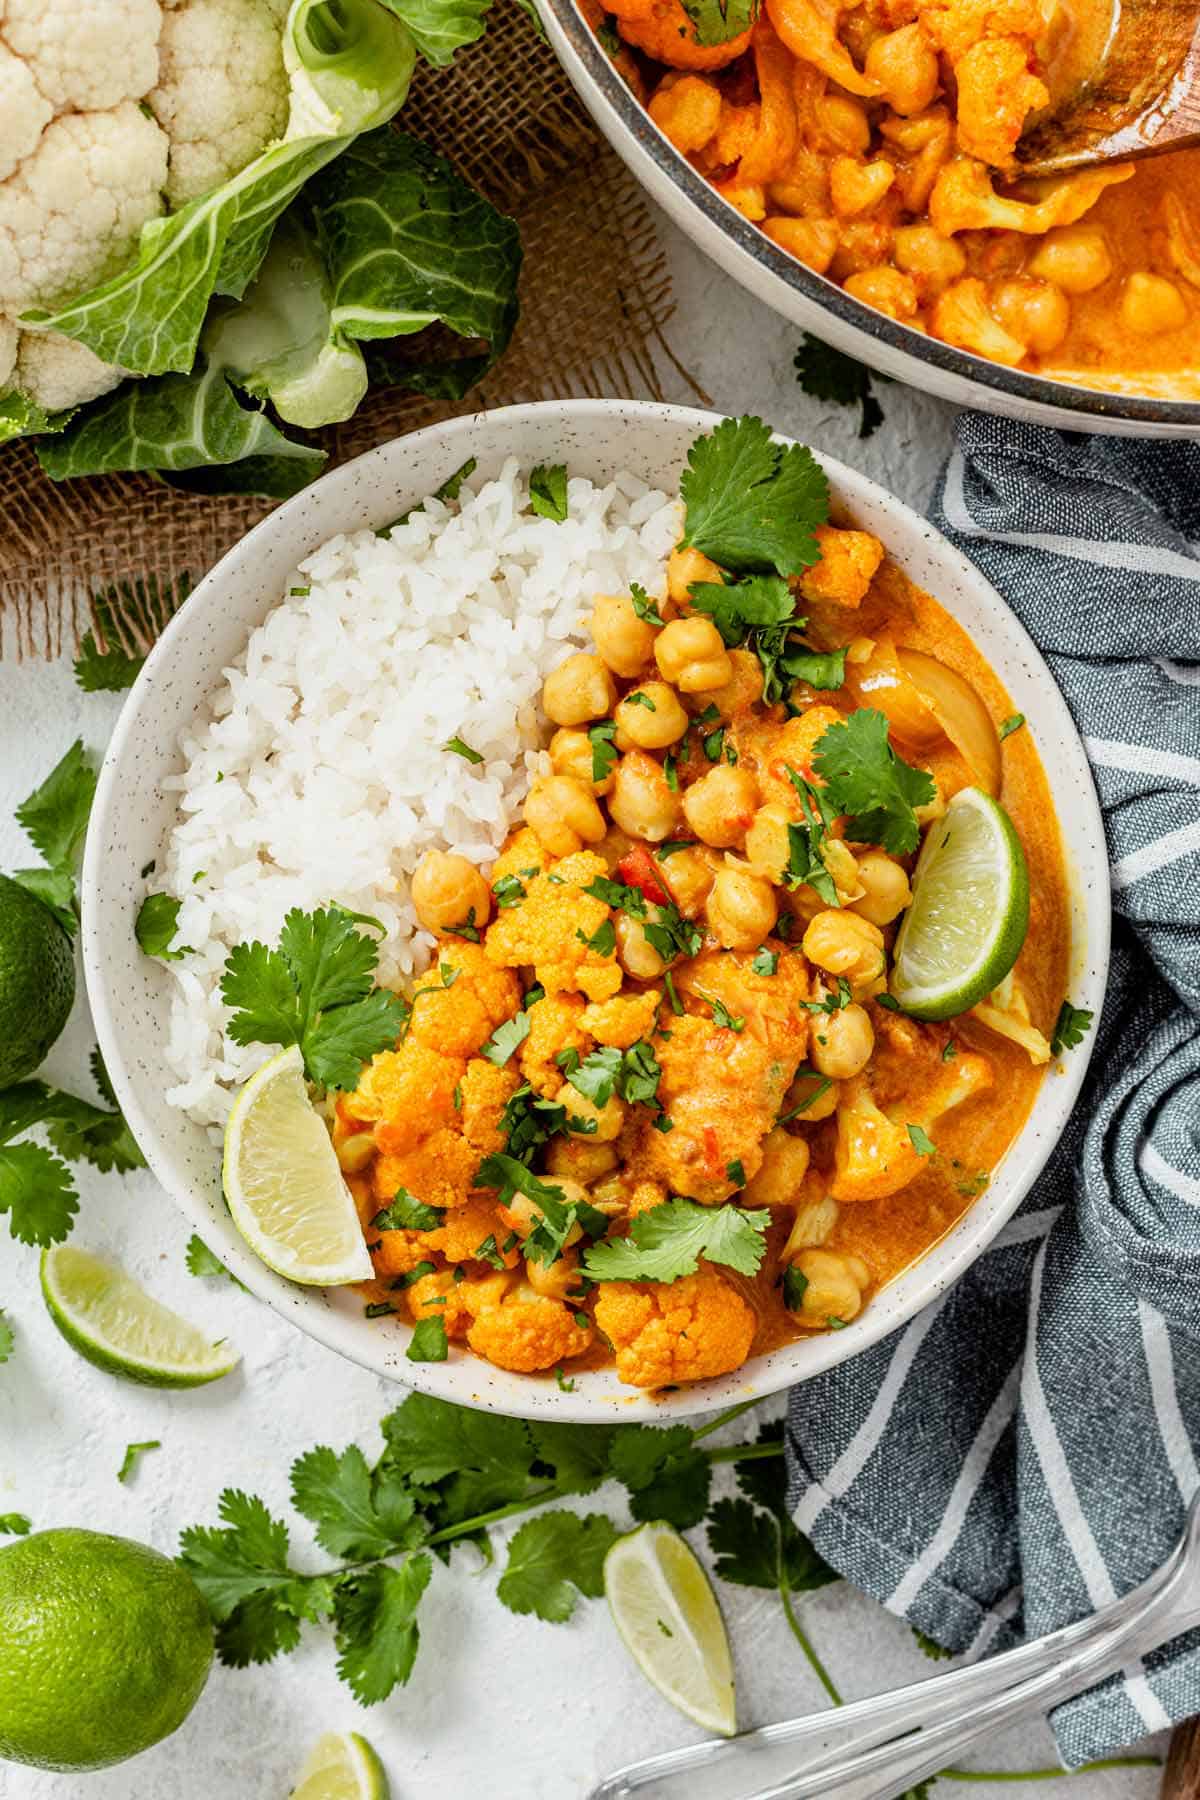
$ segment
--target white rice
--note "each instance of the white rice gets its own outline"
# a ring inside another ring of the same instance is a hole
[[[177,940],[195,952],[168,965],[175,979],[166,1059],[177,1080],[166,1098],[204,1126],[222,1127],[236,1089],[273,1050],[230,1041],[219,986],[228,949],[251,938],[274,944],[289,908],[310,910],[336,902],[385,924],[377,979],[400,990],[426,965],[433,940],[417,926],[410,900],[410,876],[426,848],[442,847],[487,865],[514,823],[530,777],[544,766],[547,723],[538,701],[544,676],[586,637],[581,626],[596,595],[640,584],[655,598],[665,594],[665,559],[680,532],[680,503],[623,472],[604,487],[571,477],[568,521],[558,524],[529,512],[527,482],[512,458],[494,481],[463,487],[456,506],[430,499],[386,540],[367,531],[331,539],[302,564],[282,597],[180,738],[185,772],[167,784],[179,794],[179,816],[153,884],[180,899]],[[478,766],[442,748],[455,735],[484,757]]]

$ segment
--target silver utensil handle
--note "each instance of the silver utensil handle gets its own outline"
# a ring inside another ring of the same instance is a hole
[[[1191,1572],[1200,1556],[1200,1506],[1191,1508],[1183,1540],[1154,1576],[1102,1611],[997,1657],[837,1709],[766,1727],[730,1740],[717,1740],[664,1754],[617,1771],[593,1790],[590,1800],[730,1800],[750,1794],[751,1800],[837,1793],[840,1800],[858,1800],[859,1789],[830,1784],[849,1780],[851,1750],[855,1771],[861,1764],[876,1783],[860,1789],[864,1797],[900,1791],[915,1778],[907,1759],[922,1753],[933,1760],[920,1772],[935,1773],[977,1737],[1006,1721],[1012,1708],[1044,1709],[1092,1684],[1131,1658],[1172,1638],[1200,1620],[1200,1610],[1191,1593]],[[898,1769],[902,1754],[908,1777],[895,1787],[878,1783]],[[934,1746],[934,1733],[945,1721],[945,1736]],[[878,1761],[866,1768],[867,1757],[879,1747]],[[902,1751],[895,1740],[914,1732]]]

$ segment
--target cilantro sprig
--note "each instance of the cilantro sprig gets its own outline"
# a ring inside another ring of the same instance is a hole
[[[0,1215],[7,1214],[12,1237],[26,1244],[47,1247],[69,1237],[80,1202],[67,1161],[85,1160],[102,1171],[126,1172],[144,1166],[144,1160],[118,1108],[98,1051],[92,1053],[92,1072],[102,1097],[111,1103],[112,1111],[35,1079],[17,1084],[0,1093]],[[19,1140],[39,1125],[45,1129],[58,1156],[42,1144]]]
[[[696,1272],[700,1258],[727,1266],[748,1277],[756,1273],[765,1255],[765,1233],[771,1217],[767,1210],[750,1211],[728,1204],[709,1208],[678,1196],[639,1213],[632,1221],[629,1236],[590,1246],[581,1263],[586,1275],[594,1281],[617,1280],[671,1282]]]
[[[888,721],[882,712],[868,708],[855,711],[843,722],[828,728],[814,747],[812,766],[825,782],[824,799],[836,812],[848,815],[850,837],[879,844],[893,854],[905,854],[916,849],[921,834],[914,808],[930,804],[936,796],[935,784],[927,772],[907,764],[894,751],[888,739]]]
[[[309,1078],[323,1087],[342,1090],[354,1088],[366,1060],[394,1044],[411,1011],[399,995],[373,986],[378,954],[374,943],[357,930],[353,916],[336,906],[309,914],[296,909],[287,914],[276,950],[256,941],[235,946],[226,960],[220,993],[233,1014],[227,1030],[235,1042],[299,1045]]]
[[[36,896],[54,915],[72,937],[78,926],[79,907],[76,885],[76,867],[85,836],[97,782],[96,771],[81,741],[77,738],[43,783],[16,808],[16,819],[44,860],[44,866],[13,871],[10,878]]]
[[[828,517],[829,491],[826,478],[813,454],[804,446],[776,444],[768,427],[757,417],[749,416],[726,420],[693,443],[679,488],[687,510],[682,546],[698,549],[723,568],[738,574],[797,576],[819,559],[815,529]]]
[[[1094,1015],[1091,1010],[1075,1008],[1069,1000],[1064,1000],[1053,1028],[1051,1039],[1051,1054],[1056,1057],[1065,1049],[1077,1047],[1082,1041],[1093,1021]]]
[[[805,392],[817,399],[846,407],[858,406],[860,410],[859,439],[868,439],[884,421],[884,414],[872,390],[872,381],[889,379],[870,370],[853,358],[806,333],[793,359],[797,380]]]

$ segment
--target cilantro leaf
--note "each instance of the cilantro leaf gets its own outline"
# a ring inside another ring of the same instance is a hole
[[[706,1207],[678,1196],[650,1208],[634,1217],[628,1237],[590,1246],[583,1259],[584,1273],[593,1280],[649,1280],[671,1282],[696,1272],[700,1257],[731,1267],[745,1275],[755,1274],[765,1254],[765,1232],[770,1216],[766,1210],[749,1211],[729,1205]]]
[[[480,765],[486,760],[483,755],[472,748],[460,737],[456,735],[451,737],[443,746],[444,751],[456,754],[472,765]]]
[[[26,1515],[16,1512],[0,1515],[0,1534],[19,1536],[28,1535],[32,1528],[32,1520]]]
[[[997,728],[997,736],[1002,741],[1026,724],[1025,714],[1017,712],[1006,717]]]
[[[779,659],[779,665],[791,683],[802,681],[814,690],[829,691],[840,689],[845,682],[846,645],[826,652],[820,652],[805,647],[787,650]]]
[[[590,725],[587,732],[592,751],[592,779],[596,784],[605,781],[618,761],[619,754],[613,741],[616,731],[615,720],[607,719],[598,721]]]
[[[414,1497],[402,1482],[379,1472],[372,1473],[361,1450],[353,1443],[339,1455],[326,1446],[318,1446],[293,1461],[291,1472],[291,1494],[295,1509],[315,1525],[317,1542],[333,1555],[355,1561],[388,1556],[420,1546],[427,1532],[423,1522],[417,1518]]]
[[[666,622],[662,617],[657,604],[649,596],[645,589],[636,582],[631,582],[630,587],[631,601],[637,618],[656,627],[663,627]]]
[[[69,1161],[85,1160],[103,1172],[115,1170],[125,1172],[146,1166],[145,1159],[116,1103],[115,1096],[98,1048],[93,1050],[90,1063],[96,1086],[112,1110],[104,1110],[76,1097],[59,1092],[53,1094],[49,1135],[54,1148]]]
[[[412,1393],[381,1423],[387,1446],[383,1464],[416,1486],[439,1489],[436,1511],[440,1522],[452,1523],[525,1498],[543,1484],[533,1473],[535,1454],[527,1426],[520,1420],[461,1408],[427,1395]]]
[[[595,1599],[604,1592],[603,1559],[619,1534],[607,1516],[595,1513],[582,1517],[568,1510],[545,1512],[523,1524],[510,1542],[506,1567],[498,1583],[497,1596],[515,1614],[534,1614],[547,1622],[565,1622],[574,1612],[577,1593]]]
[[[531,472],[529,485],[530,493],[529,504],[534,513],[555,522],[565,522],[568,516],[567,474],[565,465],[541,465],[536,466]]]
[[[185,1261],[189,1273],[195,1277],[204,1278],[222,1277],[228,1280],[235,1286],[247,1291],[238,1278],[231,1273],[215,1254],[196,1234],[192,1234],[186,1246]]]
[[[912,1627],[912,1635],[917,1646],[926,1657],[933,1661],[949,1660],[954,1657],[955,1652],[943,1646],[927,1634],[916,1627]]]
[[[759,10],[758,0],[685,0],[685,10],[696,28],[696,42],[705,47],[722,44],[739,35],[753,24]]]
[[[912,1145],[917,1154],[923,1157],[929,1157],[936,1154],[936,1147],[922,1126],[918,1124],[908,1123],[906,1127],[907,1134]]]
[[[0,1308],[0,1364],[4,1363],[11,1357],[14,1347],[14,1334],[11,1326],[3,1310]]]
[[[420,1643],[416,1613],[432,1572],[432,1559],[426,1551],[410,1556],[398,1567],[379,1564],[339,1584],[335,1601],[335,1640],[340,1654],[336,1670],[363,1706],[385,1700],[395,1687],[408,1682]]]
[[[182,1532],[178,1560],[196,1582],[218,1624],[227,1619],[240,1604],[263,1591],[285,1588],[297,1578],[287,1563],[289,1543],[286,1526],[270,1514],[261,1500],[240,1490],[225,1489],[217,1507],[224,1527],[189,1527]]]
[[[553,1469],[554,1481],[560,1492],[589,1493],[610,1476],[609,1457],[618,1428],[611,1426],[584,1426],[532,1420],[528,1427],[538,1461]]]
[[[694,609],[712,618],[727,645],[734,646],[743,643],[752,628],[778,625],[793,618],[797,602],[786,581],[775,575],[752,575],[738,582],[726,583],[694,583],[689,590]]]
[[[740,1585],[808,1592],[840,1579],[792,1522],[787,1506],[787,1470],[782,1456],[737,1463],[737,1477],[743,1498],[717,1501],[710,1514],[708,1529],[709,1546],[716,1558],[715,1569],[721,1578]],[[782,1425],[776,1421],[761,1427],[758,1444],[780,1444]]]
[[[796,1263],[789,1263],[784,1268],[782,1282],[782,1291],[784,1304],[788,1311],[795,1313],[799,1312],[809,1285],[809,1280]]]
[[[877,376],[853,358],[806,333],[794,359],[797,379],[805,392],[817,399],[848,407],[858,405],[861,410],[859,439],[868,439],[883,422],[884,414],[872,391],[872,379],[887,380],[882,376]]]
[[[723,567],[739,573],[774,573],[785,578],[798,574],[818,560],[819,552],[813,531],[828,518],[828,482],[812,453],[803,446],[774,444],[769,428],[757,417],[725,420],[692,445],[679,487],[687,509],[682,547],[695,547]]]
[[[498,909],[510,908],[518,904],[527,897],[527,890],[517,875],[505,875],[494,883],[492,890]]]
[[[164,893],[151,893],[142,901],[135,924],[135,936],[142,953],[168,961],[180,960],[183,956],[191,953],[188,946],[172,948],[178,927],[178,917],[181,901]]]
[[[410,1193],[405,1187],[401,1186],[389,1206],[376,1213],[371,1220],[372,1227],[378,1230],[392,1230],[405,1229],[426,1232],[438,1229],[444,1222],[445,1210],[424,1203]]]
[[[84,692],[121,691],[131,687],[146,658],[128,652],[123,645],[122,619],[127,616],[136,620],[140,629],[149,628],[149,636],[157,635],[190,594],[193,585],[190,574],[185,572],[172,580],[159,581],[153,576],[116,583],[93,595],[90,609],[96,625],[84,635],[74,667],[75,681]],[[105,647],[101,650],[97,632]]]
[[[776,951],[771,951],[764,944],[757,951],[751,964],[752,972],[763,977],[773,977],[777,972],[780,952]]]
[[[161,1440],[146,1440],[139,1442],[127,1444],[122,1462],[118,1471],[117,1480],[124,1485],[131,1479],[143,1454],[161,1447]]]
[[[712,1469],[703,1452],[694,1447],[693,1431],[685,1425],[669,1427],[633,1426],[619,1428],[610,1452],[610,1473],[629,1490],[631,1513],[640,1521],[663,1520],[684,1531],[699,1523],[707,1508]]]
[[[51,868],[69,867],[82,844],[96,787],[97,776],[87,757],[81,739],[77,739],[45,780],[16,810],[16,819]]]
[[[0,1214],[8,1213],[11,1237],[26,1244],[46,1247],[64,1240],[70,1233],[79,1202],[69,1169],[45,1148],[32,1144],[9,1144],[0,1149]]]
[[[491,1037],[480,1049],[479,1054],[498,1067],[504,1067],[520,1045],[528,1036],[532,1026],[527,1011],[520,1011],[512,1018],[504,1022],[496,1028]]]
[[[826,802],[850,818],[850,837],[879,844],[895,855],[915,850],[921,834],[913,808],[931,803],[937,790],[928,772],[911,766],[898,757],[888,741],[888,721],[883,713],[870,708],[857,710],[842,723],[829,727],[816,743],[811,764],[824,781]]]
[[[23,887],[51,911],[68,935],[74,936],[78,926],[76,880],[73,870],[65,867],[59,868],[34,867],[10,872],[9,879]]]
[[[1051,1039],[1051,1055],[1057,1056],[1065,1049],[1077,1047],[1082,1041],[1093,1021],[1094,1013],[1089,1010],[1076,1008],[1068,1000],[1064,1000],[1054,1026]]]
[[[615,1046],[599,1046],[580,1061],[577,1052],[570,1053],[574,1059],[574,1067],[564,1067],[568,1082],[581,1095],[592,1102],[598,1109],[602,1109],[611,1098],[616,1089],[617,1078],[622,1066],[623,1052]]]
[[[306,1592],[305,1583],[296,1579],[286,1581],[277,1588],[258,1590],[234,1607],[227,1617],[217,1623],[215,1636],[218,1659],[227,1666],[242,1668],[271,1661],[275,1656],[293,1651],[300,1642],[301,1598]]]
[[[353,917],[339,907],[308,914],[296,909],[287,914],[276,951],[256,941],[235,946],[227,958],[221,984],[222,997],[233,1013],[228,1029],[235,1043],[299,1044],[309,1078],[324,1087],[344,1090],[354,1087],[365,1061],[395,1043],[411,1009],[397,994],[371,986],[378,956],[375,944],[356,929]]]
[[[437,1317],[424,1317],[414,1325],[410,1342],[406,1351],[407,1359],[416,1362],[445,1362],[448,1358],[448,1340],[444,1319]]]

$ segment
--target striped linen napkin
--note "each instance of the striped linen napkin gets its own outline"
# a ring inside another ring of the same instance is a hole
[[[1153,1572],[1180,1534],[1186,1502],[1200,1483],[1200,450],[1200,445],[1080,437],[979,415],[962,415],[933,519],[993,581],[1042,649],[1086,742],[1106,818],[1115,913],[1112,970],[1088,1082],[1056,1153],[1017,1215],[959,1283],[900,1331],[851,1362],[791,1390],[788,1442],[794,1519],[834,1568],[947,1647],[976,1657],[1040,1635],[1103,1606]],[[1052,1721],[1063,1760],[1072,1767],[1200,1711],[1200,1631],[1059,1708]]]

